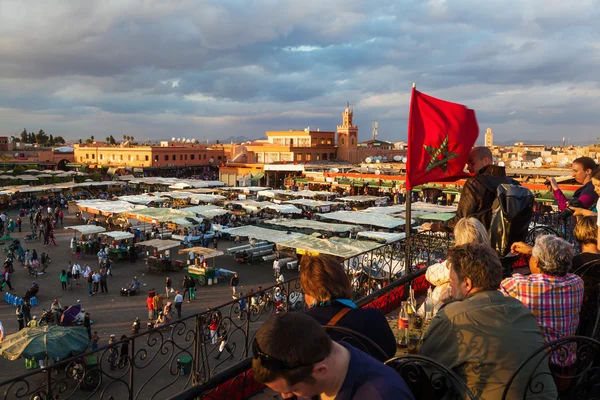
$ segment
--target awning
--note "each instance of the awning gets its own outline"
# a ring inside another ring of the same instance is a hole
[[[244,226],[224,229],[220,230],[233,236],[247,237],[250,239],[254,238],[255,239],[268,242],[277,243],[295,238],[304,237],[305,235],[293,232],[287,233],[283,231],[247,225],[249,226]]]
[[[125,213],[127,218],[135,219],[149,223],[164,222],[173,221],[171,220],[189,217],[195,217],[195,213],[183,211],[175,209],[167,208],[145,208],[147,209],[129,211]]]
[[[133,238],[135,235],[132,234],[132,233],[120,231],[112,231],[108,232],[104,232],[99,234],[104,235],[110,237],[114,240],[124,240]]]
[[[155,239],[150,240],[136,243],[136,246],[141,246],[152,247],[156,248],[158,252],[180,246],[182,244],[178,241],[173,240]]]
[[[207,259],[219,256],[224,255],[224,252],[217,250],[212,249],[203,247],[194,247],[190,248],[181,249],[177,252],[180,254],[187,254],[191,252],[195,254],[200,255]]]
[[[353,257],[365,252],[383,246],[377,243],[366,241],[338,238],[334,240],[321,239],[311,236],[304,237],[289,240],[278,243],[278,248],[286,247],[295,249],[300,254],[306,253],[319,254],[327,254],[339,257],[346,258]]]
[[[85,235],[105,232],[107,230],[103,227],[94,225],[78,225],[80,226],[75,226],[65,227],[65,229],[69,230],[73,230]]]
[[[418,219],[425,220],[446,221],[452,218],[457,214],[454,213],[428,213],[430,214],[425,214],[417,217],[420,218]]]
[[[68,163],[65,165],[66,167],[79,168],[83,166],[81,164]]]

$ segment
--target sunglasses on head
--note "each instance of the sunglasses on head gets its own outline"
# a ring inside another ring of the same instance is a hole
[[[323,358],[317,361],[304,364],[292,364],[269,355],[265,353],[261,350],[259,346],[256,338],[254,338],[252,344],[253,359],[260,359],[263,366],[268,369],[272,371],[285,370],[291,370],[311,366],[319,362],[323,361]]]

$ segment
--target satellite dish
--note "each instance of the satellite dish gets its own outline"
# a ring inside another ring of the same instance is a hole
[[[364,166],[362,167],[360,168],[362,169],[360,169],[362,173],[364,173],[368,172],[368,168]]]
[[[523,159],[524,158],[520,157],[519,156],[518,161],[523,161]]]
[[[331,167],[330,172],[334,173],[338,173],[339,171],[339,169],[337,168],[332,168]]]
[[[405,163],[407,162],[407,157],[403,157],[405,158],[402,158],[402,162]]]
[[[374,161],[378,164],[380,163],[380,159],[376,159],[378,160]]]
[[[367,157],[365,160],[366,163],[370,163],[372,162],[372,158],[371,157]]]
[[[209,160],[210,163],[213,163],[214,162],[214,158],[211,157]]]
[[[185,136],[184,138],[183,136],[182,141],[185,142],[186,140]]]
[[[503,167],[505,166],[505,163],[504,162],[500,162],[499,161],[498,166]]]
[[[19,153],[15,153],[14,157],[18,157],[19,155]]]
[[[172,142],[176,141],[176,138],[175,137],[172,137],[171,141],[174,141]]]
[[[538,161],[535,162],[535,166],[536,168],[540,168],[542,166],[542,162],[538,160]]]
[[[180,142],[181,140],[181,138],[177,138],[177,142]]]
[[[551,163],[553,161],[552,157],[547,157],[545,160],[546,163]]]
[[[397,155],[393,157],[393,160],[398,162],[402,160],[402,157],[398,155]]]
[[[381,173],[381,171],[380,170],[376,170],[375,173],[376,175],[380,175]]]
[[[388,161],[387,156],[383,156],[382,159],[383,161],[387,161],[387,159]]]
[[[566,163],[562,161],[559,163],[560,168],[561,167],[565,167],[566,165]]]

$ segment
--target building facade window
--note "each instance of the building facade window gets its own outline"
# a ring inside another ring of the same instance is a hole
[[[149,161],[149,155],[145,155],[145,161]],[[156,158],[158,162],[158,155]]]
[[[303,155],[302,153],[297,153],[296,156],[296,160],[298,161],[302,161]]]
[[[165,155],[164,158],[165,161],[168,161],[169,160],[169,156],[167,155]]]
[[[312,158],[310,153],[307,153],[306,156],[306,161],[311,161],[311,157]]]
[[[219,161],[220,160],[222,159],[222,156],[219,156],[217,157]]]
[[[176,159],[176,155],[172,155],[172,160],[175,161]]]
[[[183,156],[184,155],[180,154],[180,161],[183,160]]]
[[[351,143],[351,145],[354,145],[354,138],[352,138]]]
[[[343,137],[341,140],[341,144],[344,145],[345,145],[345,140]]]
[[[89,159],[90,158],[88,153],[86,153],[86,159]]]
[[[94,159],[95,159],[95,154],[92,153],[91,158]]]
[[[323,160],[327,160],[327,153],[322,153],[321,158]]]
[[[327,139],[327,145],[331,145],[332,143],[332,139]]]
[[[154,160],[156,162],[160,161],[159,160],[159,156],[157,155],[155,155]],[[146,156],[146,160],[148,161],[148,156]],[[164,156],[166,157],[166,160],[168,160],[168,156]]]
[[[207,157],[206,154],[203,154],[203,158],[205,161]]]
[[[325,144],[325,139],[320,139],[320,144],[323,145]]]
[[[330,153],[329,155],[329,159],[332,160],[336,159],[335,153]]]
[[[101,161],[104,157],[105,156],[101,153],[100,155],[99,153],[99,159],[101,159]]]
[[[123,160],[123,156],[122,153],[120,156],[120,160]]]
[[[319,154],[315,154],[315,161],[320,161],[320,155]]]
[[[195,155],[193,154],[191,154],[190,157],[191,160],[194,160],[195,159]]]
[[[136,155],[136,161],[139,161],[139,155]]]

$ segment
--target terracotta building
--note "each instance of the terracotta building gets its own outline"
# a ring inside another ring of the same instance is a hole
[[[74,146],[75,162],[92,168],[105,167],[135,169],[137,173],[145,170],[192,168],[205,167],[217,170],[218,166],[227,161],[222,147],[209,147],[203,144],[175,142],[161,142],[160,145],[139,146],[127,144],[109,146],[103,143],[83,144]]]
[[[41,169],[66,169],[74,160],[74,154],[72,148],[67,146],[63,147],[40,147],[30,144],[24,144],[20,142],[11,142],[8,137],[0,137],[0,158],[2,158],[2,164],[8,168],[12,168],[17,165],[30,166],[36,165]]]

